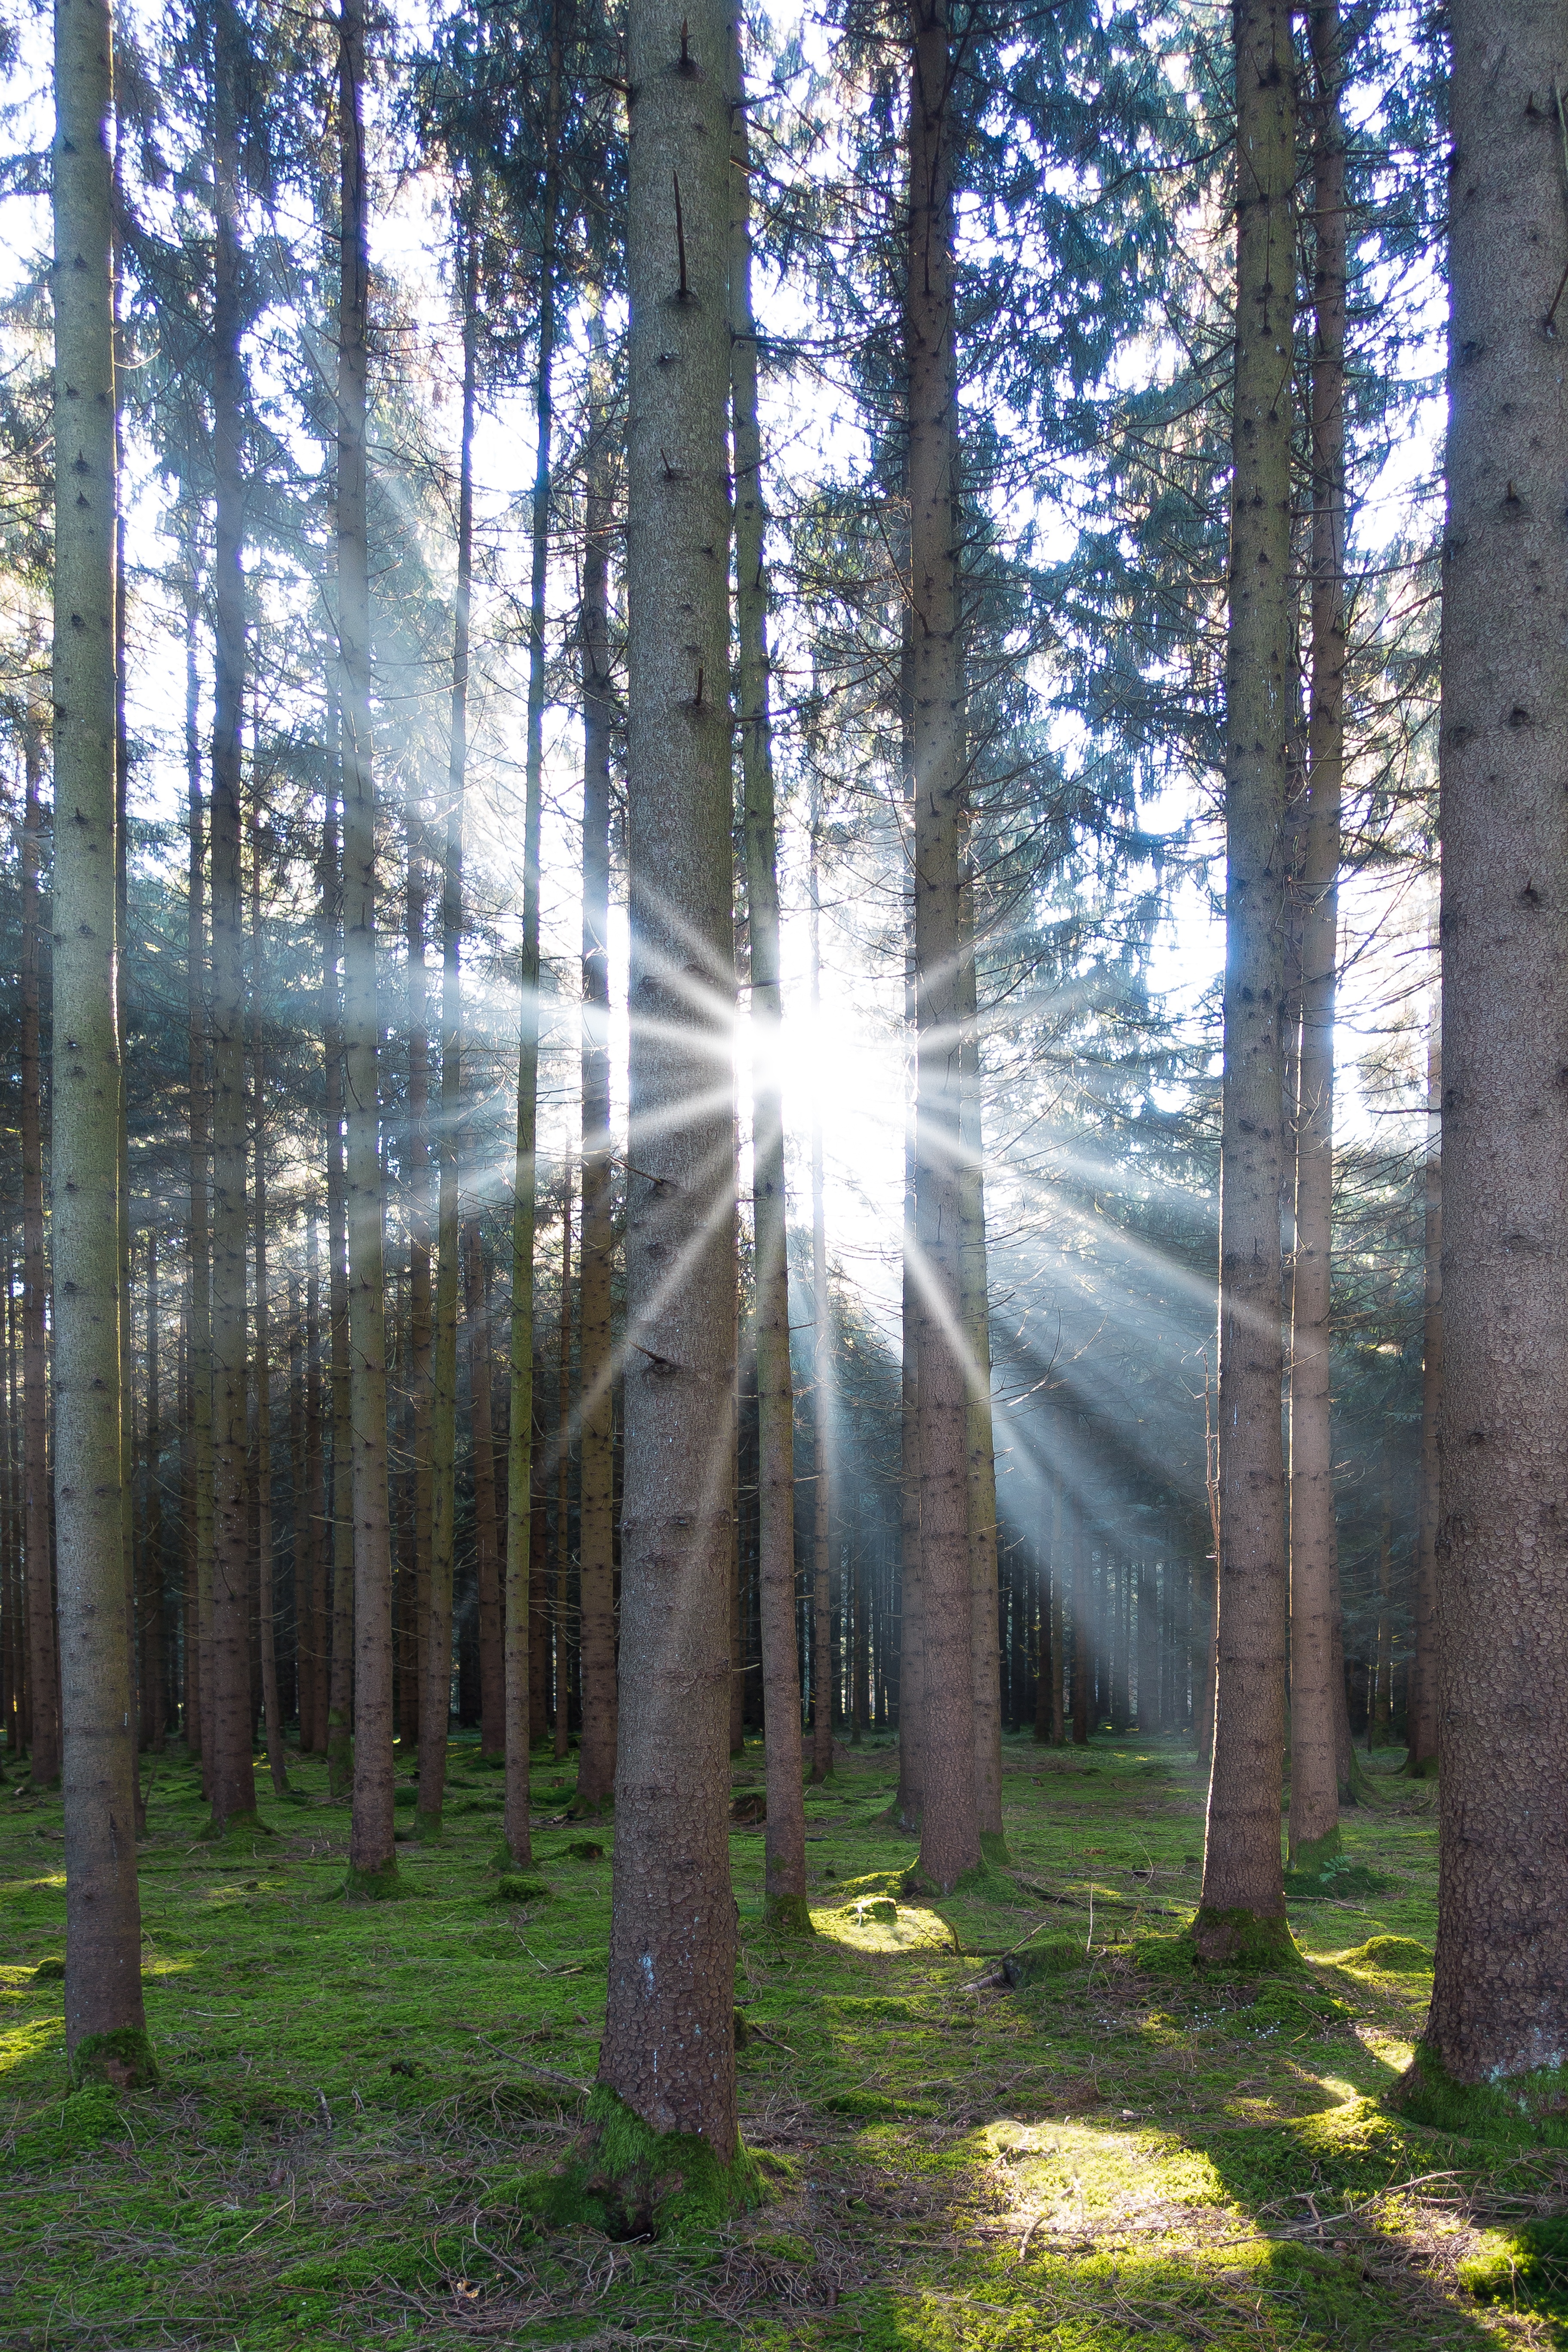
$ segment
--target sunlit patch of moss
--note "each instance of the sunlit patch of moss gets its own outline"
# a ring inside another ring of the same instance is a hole
[[[952,1950],[952,1930],[934,1910],[914,1905],[895,1904],[893,1917],[884,1916],[890,1898],[872,1896],[834,1910],[812,1908],[812,1924],[819,1937],[867,1953],[893,1954],[925,1949]]]

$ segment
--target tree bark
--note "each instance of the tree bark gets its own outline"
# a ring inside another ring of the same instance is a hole
[[[330,692],[332,776],[329,782],[322,838],[322,1026],[326,1113],[330,1354],[329,1389],[332,1434],[329,1507],[331,1542],[331,1630],[327,1663],[327,1752],[330,1795],[340,1800],[350,1794],[353,1698],[353,1460],[343,1148],[343,1057],[338,970],[340,939],[341,880],[339,862],[336,696]]]
[[[504,1756],[504,1672],[500,1583],[497,1540],[492,1373],[489,1324],[489,1283],[479,1222],[470,1218],[464,1226],[464,1306],[468,1340],[470,1391],[480,1698],[480,1753],[499,1759]]]
[[[1425,1287],[1421,1444],[1418,1480],[1418,1524],[1414,1601],[1414,1654],[1408,1703],[1406,1773],[1420,1779],[1431,1776],[1438,1759],[1436,1624],[1436,1546],[1440,1517],[1438,1440],[1443,1388],[1443,1308],[1441,1124],[1442,1070],[1439,1008],[1434,1003],[1429,1032],[1424,1235]]]
[[[810,1779],[813,1785],[824,1782],[832,1771],[834,1703],[831,1616],[833,1355],[826,1239],[824,1139],[819,1088],[814,1091],[810,1144],[812,1220],[813,1370],[813,1513],[810,1685],[813,1738]],[[809,1024],[813,1036],[820,1036],[820,940],[819,810],[814,795],[811,817],[809,854]]]
[[[1289,1839],[1292,1866],[1311,1868],[1338,1850],[1339,1818],[1333,1706],[1333,1604],[1339,1576],[1331,1420],[1334,1039],[1345,650],[1344,538],[1345,153],[1341,102],[1342,67],[1337,0],[1317,0],[1309,18],[1314,72],[1313,118],[1314,333],[1310,376],[1311,478],[1311,663],[1305,855],[1299,885],[1301,1024],[1296,1110],[1296,1232],[1291,1298],[1289,1517],[1290,1797]]]
[[[442,887],[442,1050],[437,1149],[438,1194],[431,1404],[431,1549],[426,1613],[421,1628],[421,1741],[416,1828],[421,1840],[441,1835],[447,1738],[451,1711],[460,1150],[464,1101],[461,979],[463,812],[466,779],[473,524],[472,446],[476,397],[478,249],[470,231],[461,269],[463,373],[459,444],[458,507],[447,800]],[[508,1764],[506,1835],[511,1841],[520,1791]],[[513,1488],[509,1482],[508,1622],[511,1570],[510,1518]],[[526,1837],[527,1786],[525,1759],[521,1793],[523,1831]]]
[[[255,1280],[256,1436],[260,1662],[266,1746],[270,1777],[275,1794],[288,1794],[285,1745],[279,1687],[273,1547],[270,1346],[267,1223],[266,1126],[265,970],[261,902],[261,831],[258,810],[253,803],[250,823],[253,1046],[253,1108]]]
[[[23,1230],[24,1548],[26,1580],[26,1685],[30,1704],[30,1782],[39,1789],[53,1787],[60,1778],[60,1729],[58,1697],[58,1657],[49,1524],[46,1318],[47,1276],[45,1248],[40,1037],[41,956],[39,882],[42,822],[40,793],[44,755],[43,713],[30,693],[24,736],[25,798],[22,851],[23,922],[20,1060]]]
[[[631,937],[627,1267],[620,1726],[608,2004],[599,2076],[655,2133],[699,2133],[726,2166],[737,2151],[733,2024],[734,1920],[728,1857],[731,1486],[736,1280],[731,1078],[733,1016],[731,736],[728,698],[730,77],[728,19],[713,0],[699,0],[678,28],[651,0],[633,0],[628,23],[629,77],[628,841]]]
[[[603,321],[591,313],[591,436],[584,543],[581,648],[584,742],[583,842],[581,1109],[582,1219],[579,1277],[580,1431],[579,1587],[583,1717],[574,1810],[596,1811],[614,1795],[616,1731],[614,1517],[612,1267],[614,1245],[611,1182],[608,926],[610,819],[610,742],[613,708],[608,626],[608,558],[613,504]],[[520,1649],[518,1673],[527,1675],[527,1654]],[[526,1489],[517,1507],[526,1512]]]
[[[957,978],[960,1026],[961,1149],[960,1176],[963,1328],[968,1382],[965,1420],[969,1555],[971,1582],[976,1810],[982,1840],[1003,1840],[1001,1781],[1001,1662],[998,1651],[998,1555],[985,1213],[984,1138],[973,877],[966,875],[960,898],[961,950]],[[987,1849],[991,1860],[1006,1860],[1005,1843]]]
[[[960,1019],[957,980],[961,939],[960,831],[963,796],[961,625],[954,492],[957,467],[956,365],[953,301],[952,68],[946,0],[920,0],[912,12],[909,127],[910,244],[903,326],[908,382],[917,1025],[916,1180],[918,1296],[917,1346],[923,1670],[923,1778],[920,1867],[925,1878],[945,1892],[982,1859],[976,1798],[967,1436],[968,1381],[963,1349]]]
[[[140,1743],[152,1753],[162,1753],[165,1744],[166,1715],[161,1454],[160,1314],[157,1224],[153,1223],[148,1230],[146,1290],[147,1300],[145,1470],[145,1505],[142,1540],[142,1570],[139,1598],[140,1642]]]
[[[353,1790],[348,1885],[352,1892],[379,1895],[395,1887],[392,1572],[386,1394],[384,1202],[379,1129],[379,1003],[375,961],[375,811],[370,707],[370,621],[366,513],[367,276],[362,100],[364,28],[360,9],[346,0],[339,14],[338,73],[342,262],[338,344],[338,622],[342,726],[347,1223],[352,1412],[354,1609]]]
[[[72,2075],[129,2086],[156,2078],[143,2016],[135,1852],[136,1766],[121,1485],[121,1412],[117,1120],[121,1087],[115,893],[115,387],[110,286],[110,173],[107,137],[112,99],[110,9],[90,0],[58,0],[55,19],[56,139],[53,155],[56,500],[53,665],[55,806],[52,1128],[55,1460],[67,1885],[66,2038]]]
[[[408,1687],[404,1713],[415,1743],[419,1738],[421,1686],[420,1650],[428,1608],[432,1501],[430,1447],[433,1354],[432,1237],[428,1098],[428,983],[426,960],[426,861],[423,772],[412,763],[406,793],[405,1007],[408,1044],[408,1147],[407,1210],[409,1242],[409,1417],[412,1460],[412,1635],[405,1656]]]
[[[209,1202],[210,1166],[205,866],[198,653],[199,592],[194,523],[188,539],[184,582],[186,673],[185,737],[188,810],[187,955],[189,1206],[188,1378],[191,1437],[194,1615],[187,1627],[185,1737],[188,1754],[204,1759],[204,1791],[210,1795],[205,1719],[210,1708],[215,1497],[213,1453],[212,1309]]]
[[[1295,70],[1289,0],[1237,0],[1234,22],[1237,113],[1236,341],[1226,746],[1226,898],[1219,1325],[1219,1615],[1216,1716],[1201,1903],[1194,1931],[1198,1951],[1215,1960],[1267,1953],[1289,1944],[1279,1832],[1285,1729],[1286,1528],[1281,1423],[1282,947],[1286,806],[1295,701],[1290,527],[1296,140]]]
[[[242,899],[240,860],[241,737],[245,664],[242,302],[238,211],[239,139],[236,113],[241,36],[230,0],[220,0],[215,37],[215,227],[212,446],[216,491],[214,604],[216,649],[211,775],[212,1330],[215,1519],[211,1682],[204,1690],[206,1773],[213,1833],[254,1821],[256,1807],[250,1719],[247,1365],[247,1090],[245,1066]]]

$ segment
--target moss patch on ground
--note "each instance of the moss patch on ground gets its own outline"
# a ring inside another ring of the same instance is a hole
[[[168,1759],[153,1777],[142,1870],[145,2005],[162,2081],[141,2093],[68,2084],[62,2033],[63,1877],[58,1795],[8,1795],[0,1814],[0,1900],[9,1929],[0,1969],[0,2347],[14,2352],[80,2345],[275,2352],[372,2347],[749,2346],[764,2352],[1170,2352],[1567,2345],[1552,2222],[1568,2211],[1568,2153],[1487,2147],[1388,2106],[1420,2035],[1436,1927],[1433,1790],[1384,1771],[1342,1832],[1356,1879],[1291,1906],[1301,1964],[1280,1974],[1192,1962],[1203,1797],[1195,1758],[1174,1742],[1099,1738],[1085,1751],[1004,1742],[1005,1853],[948,1899],[909,1888],[916,1841],[889,1819],[896,1752],[873,1737],[806,1796],[813,1937],[778,1931],[766,1916],[761,1827],[734,1825],[744,2190],[654,2168],[649,2207],[698,2192],[648,2240],[599,2192],[593,2089],[605,1997],[613,1820],[588,1841],[562,1820],[563,1764],[541,1756],[530,1871],[494,1870],[498,1784],[471,1741],[453,1742],[444,1838],[398,1846],[406,1902],[343,1902],[348,1811],[328,1802],[324,1764],[289,1759],[304,1804],[276,1804],[259,1770],[260,1836],[206,1845],[197,1777]],[[735,1760],[736,1786],[756,1785],[756,1743]]]

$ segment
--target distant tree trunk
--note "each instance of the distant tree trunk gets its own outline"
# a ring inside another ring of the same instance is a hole
[[[1237,0],[1235,17],[1237,160],[1236,337],[1226,767],[1227,932],[1222,1130],[1219,1360],[1219,1672],[1202,1898],[1194,1931],[1199,1953],[1216,1960],[1289,1948],[1279,1832],[1285,1734],[1286,1528],[1281,1425],[1282,933],[1286,795],[1292,741],[1294,594],[1290,539],[1296,142],[1295,65],[1289,0]]]
[[[831,1626],[832,1475],[831,1438],[833,1371],[831,1318],[826,1239],[824,1142],[820,1088],[814,1090],[810,1148],[811,1157],[813,1340],[813,1498],[811,1675],[812,1741],[811,1782],[820,1785],[832,1771],[834,1698]],[[814,1035],[820,1036],[820,942],[819,812],[814,796],[809,844],[810,953],[808,1015]]]
[[[507,1754],[514,1759],[508,1777],[507,1842],[515,1860],[526,1861],[531,1851],[526,1791],[531,1729],[526,1712],[530,1686],[521,1666],[527,1616],[528,1532],[521,1511],[531,1487],[533,1324],[533,1264],[537,1206],[537,1108],[540,1020],[540,863],[542,798],[542,723],[545,690],[545,610],[551,481],[563,47],[561,5],[551,0],[545,102],[545,142],[535,415],[536,442],[531,518],[531,578],[525,759],[522,927],[519,969],[519,1045],[514,1149],[508,1475],[509,1507],[503,1613],[512,1671],[505,1695]]]
[[[1081,1746],[1089,1744],[1094,1718],[1094,1651],[1090,1555],[1079,1507],[1074,1504],[1071,1514],[1071,1548],[1073,1587],[1073,1654],[1072,1696],[1073,1743]]]
[[[24,735],[25,804],[21,850],[23,911],[20,1064],[23,1231],[24,1528],[26,1609],[26,1688],[30,1702],[30,1780],[39,1789],[52,1787],[60,1778],[60,1729],[58,1701],[58,1660],[49,1524],[46,1318],[47,1276],[45,1249],[40,1037],[41,961],[40,915],[41,783],[44,749],[42,711],[30,692]]]
[[[216,649],[211,781],[212,1323],[215,1518],[211,1683],[204,1689],[205,1755],[213,1832],[253,1821],[256,1811],[250,1717],[247,1362],[247,1092],[245,1061],[240,809],[245,638],[242,310],[238,205],[239,142],[236,111],[240,37],[230,0],[220,0],[215,39],[216,108],[212,446],[216,491],[214,596]]]
[[[608,2004],[598,2078],[655,2133],[699,2134],[726,2167],[737,2150],[733,2016],[734,1921],[728,1858],[731,1489],[736,1276],[731,1097],[715,1075],[730,1068],[733,1005],[729,572],[729,38],[726,15],[712,0],[696,0],[679,27],[650,0],[631,0],[627,57],[636,120],[629,156],[628,857],[631,952],[626,1314],[635,1346],[626,1371],[620,1715]]]
[[[946,0],[931,0],[912,15],[909,125],[910,247],[904,314],[909,420],[917,1025],[916,1181],[919,1291],[917,1385],[920,1436],[923,1754],[921,1872],[943,1891],[982,1859],[976,1799],[965,1361],[952,1334],[962,1328],[963,1299],[958,974],[961,945],[960,826],[963,797],[961,621],[954,499],[957,435],[953,269],[952,69]]]
[[[1071,1563],[1069,1507],[1059,1481],[1055,1489],[1053,1546],[1050,1603],[1051,1684],[1050,1705],[1050,1737],[1054,1746],[1067,1743],[1067,1699],[1064,1603]]]
[[[253,1112],[255,1272],[255,1333],[260,1662],[267,1752],[273,1790],[278,1796],[288,1793],[283,1720],[279,1701],[276,1631],[271,1478],[271,1383],[267,1218],[266,1135],[265,968],[261,903],[261,830],[258,810],[253,802],[250,824],[253,1036]]]
[[[405,983],[408,1065],[409,1416],[412,1459],[412,1636],[405,1659],[405,1738],[419,1738],[421,1692],[421,1645],[428,1612],[432,1501],[430,1449],[433,1356],[433,1320],[430,1159],[428,1126],[428,985],[426,961],[426,857],[424,793],[420,770],[411,767],[406,800]]]
[[[492,1380],[488,1272],[479,1222],[471,1218],[464,1227],[464,1299],[470,1385],[480,1702],[480,1754],[499,1759],[504,1756],[504,1687],[501,1606],[497,1539]]]
[[[365,456],[367,266],[363,130],[363,17],[351,0],[339,10],[338,72],[342,268],[338,326],[338,614],[342,728],[347,1213],[354,1570],[353,1797],[348,1884],[351,1892],[380,1895],[395,1887],[391,1529],[387,1441],[383,1175],[380,1155],[378,1058],[380,1013],[375,957],[375,808],[372,758]]]
[[[1157,1570],[1152,1563],[1142,1563],[1137,1571],[1136,1632],[1137,1643],[1137,1728],[1142,1735],[1152,1735],[1163,1730],[1159,1706],[1160,1654]]]
[[[1438,1759],[1436,1624],[1436,1550],[1440,1509],[1438,1434],[1443,1390],[1443,1313],[1441,1129],[1442,1081],[1440,1015],[1435,1004],[1429,1034],[1425,1192],[1425,1297],[1422,1407],[1416,1560],[1414,1601],[1414,1653],[1408,1706],[1406,1772],[1418,1779],[1431,1776]]]
[[[1314,336],[1310,394],[1312,503],[1311,667],[1306,843],[1299,889],[1301,967],[1301,1026],[1296,1114],[1296,1239],[1292,1281],[1289,1403],[1290,1858],[1297,1869],[1319,1867],[1339,1846],[1338,1781],[1334,1740],[1332,1622],[1338,1569],[1331,1417],[1331,1352],[1334,1007],[1338,947],[1337,897],[1343,748],[1344,611],[1344,376],[1346,227],[1341,50],[1337,0],[1320,0],[1309,14],[1315,82],[1313,103]]]
[[[327,1748],[330,1640],[330,1500],[325,1490],[326,1457],[324,1437],[319,1234],[320,1203],[313,1199],[307,1202],[305,1475],[310,1604],[309,1622],[310,1710],[308,1738],[302,1727],[301,1740],[312,1753],[325,1754]]]
[[[288,1377],[294,1617],[294,1679],[298,1740],[301,1758],[310,1752],[314,1710],[312,1628],[315,1581],[313,1540],[316,1498],[309,1470],[308,1341],[298,1275],[291,1270],[288,1279],[289,1373]]]
[[[158,1234],[155,1223],[148,1232],[146,1290],[147,1307],[145,1469],[146,1495],[140,1604],[141,1637],[140,1744],[153,1753],[163,1752],[165,1740],[166,1705],[163,1630],[163,1574],[161,1475],[160,1314],[159,1302]]]
[[[1394,1499],[1393,1469],[1386,1427],[1383,1445],[1383,1482],[1378,1563],[1378,1608],[1375,1631],[1367,1744],[1369,1748],[1387,1746],[1391,1734],[1392,1701],[1392,1578]]]
[[[110,10],[89,0],[59,0],[55,21],[56,142],[53,154],[56,502],[53,664],[55,806],[64,815],[55,839],[52,1131],[55,1453],[67,1884],[66,2040],[72,2076],[130,2087],[156,2078],[141,1991],[141,1925],[135,1857],[137,1778],[121,1487],[121,1408],[117,1118],[121,1077],[116,1013],[114,556],[116,402],[110,287],[111,193],[107,132],[111,104]]]
[[[898,1821],[906,1831],[918,1832],[923,1806],[924,1649],[921,1603],[918,1370],[919,1286],[915,1207],[915,1159],[912,1101],[907,1106],[901,1278],[900,1441],[900,1571],[899,1781],[896,1807]],[[911,1036],[914,1031],[912,982],[907,989],[906,1020]]]
[[[198,644],[199,592],[192,527],[184,580],[186,672],[185,734],[188,814],[187,952],[189,1203],[189,1336],[188,1366],[191,1434],[194,1613],[187,1628],[185,1738],[188,1753],[204,1758],[204,1790],[210,1795],[206,1729],[210,1712],[215,1499],[213,1451],[212,1304],[209,1219],[209,1116],[205,870]]]
[[[556,1493],[555,1582],[558,1626],[563,1629],[561,1656],[564,1663],[566,1655],[564,1631],[569,1622],[570,1551],[569,1501],[570,1481],[572,1315],[571,1299],[572,1213],[573,1194],[571,1164],[569,1158],[563,1171],[562,1211],[562,1263],[558,1335],[555,1465]],[[570,1705],[557,1704],[556,1753],[563,1757],[567,1750]]]
[[[960,899],[961,947],[957,981],[960,1027],[961,1150],[960,1166],[962,1309],[968,1388],[965,1418],[969,1560],[971,1581],[976,1810],[982,1840],[1003,1841],[1001,1780],[1001,1663],[998,1653],[999,1610],[996,1500],[984,1164],[984,1135],[973,877],[966,874]],[[992,1861],[1005,1861],[1005,1843],[985,1848]]]
[[[616,1725],[614,1523],[612,1265],[614,1244],[611,1180],[608,927],[612,699],[608,621],[608,549],[613,501],[603,326],[596,311],[590,316],[592,415],[583,562],[581,646],[584,745],[583,843],[581,1117],[583,1161],[580,1265],[580,1433],[579,1585],[583,1716],[574,1810],[596,1811],[614,1795]],[[519,1607],[517,1676],[527,1674],[525,1611]],[[514,1506],[524,1517],[518,1542],[526,1545],[527,1486]]]
[[[461,268],[463,373],[459,440],[459,479],[447,805],[442,885],[442,1052],[437,1148],[438,1193],[431,1412],[431,1546],[426,1612],[421,1629],[422,1727],[416,1827],[418,1837],[432,1841],[441,1836],[447,1738],[451,1709],[460,1156],[463,1108],[461,952],[463,913],[463,813],[466,776],[473,523],[472,446],[476,398],[477,247],[470,231]],[[511,1842],[520,1792],[508,1768],[506,1836]],[[521,1793],[523,1831],[526,1837],[527,1788],[525,1765]]]

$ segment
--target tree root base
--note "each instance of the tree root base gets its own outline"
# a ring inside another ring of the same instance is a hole
[[[1420,2043],[1408,2068],[1385,2095],[1388,2105],[1412,2121],[1458,2137],[1523,2147],[1568,2147],[1568,2064],[1468,2085],[1455,2080],[1429,2044]]]
[[[522,2203],[541,2221],[556,2227],[588,2226],[621,2242],[652,2238],[675,2244],[715,2230],[762,2201],[763,2185],[758,2163],[742,2143],[726,2164],[700,2136],[655,2133],[615,2092],[600,2084],[588,2100],[587,2119],[597,2136],[585,2161],[563,2172],[538,2176],[524,2189]]]
[[[69,2077],[73,2090],[100,2084],[116,2091],[148,2088],[161,2080],[152,2043],[144,2029],[128,2027],[82,2038],[69,2055]]]
[[[1194,1965],[1217,1966],[1259,1973],[1299,1970],[1305,1965],[1285,1915],[1261,1915],[1244,1908],[1222,1909],[1200,1907],[1184,1941],[1189,1941]]]
[[[785,1935],[814,1936],[816,1932],[811,1918],[808,1900],[804,1895],[769,1894],[765,1900],[765,1915],[768,1926],[776,1933]]]
[[[342,1891],[344,1899],[351,1901],[380,1901],[402,1899],[411,1892],[402,1880],[395,1858],[382,1865],[367,1870],[352,1864],[348,1867]]]

